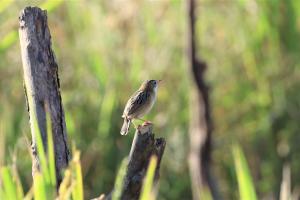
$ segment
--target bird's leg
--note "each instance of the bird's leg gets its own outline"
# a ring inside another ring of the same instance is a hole
[[[140,118],[135,118],[144,122],[142,125],[144,126],[145,125],[153,124],[151,121],[142,119]]]
[[[146,121],[141,125],[145,126],[147,125],[151,125],[154,124],[150,121]]]

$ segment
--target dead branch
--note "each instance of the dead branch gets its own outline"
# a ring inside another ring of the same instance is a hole
[[[193,76],[195,85],[192,90],[191,103],[191,121],[189,134],[190,136],[190,144],[189,165],[191,176],[193,196],[194,200],[199,200],[201,196],[201,192],[208,188],[214,199],[220,199],[220,196],[218,192],[217,187],[210,171],[211,155],[211,147],[212,121],[210,112],[209,89],[204,78],[204,74],[207,67],[206,63],[199,57],[197,57],[198,54],[196,44],[196,33],[195,29],[196,19],[195,9],[196,5],[195,0],[187,0],[188,28],[188,46],[187,51],[188,59],[192,75]]]

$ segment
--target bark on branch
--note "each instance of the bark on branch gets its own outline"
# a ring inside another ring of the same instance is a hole
[[[135,200],[139,199],[140,194],[143,183],[143,180],[145,176],[150,159],[152,155],[156,155],[158,159],[157,165],[155,173],[155,181],[159,180],[159,174],[160,164],[164,151],[166,144],[165,138],[155,138],[152,132],[152,125],[146,125],[139,128],[136,132],[132,143],[131,150],[129,155],[127,168],[126,173],[123,184],[123,187],[121,195],[121,200]],[[112,193],[105,198],[110,200]]]
[[[187,0],[188,28],[188,48],[187,46],[188,59],[192,75],[194,79],[195,85],[192,91],[191,101],[191,122],[189,134],[190,134],[190,146],[189,165],[191,176],[193,196],[193,200],[197,200],[201,198],[201,193],[207,189],[208,189],[212,195],[213,199],[220,199],[220,196],[210,170],[211,156],[211,149],[212,121],[210,113],[209,89],[205,81],[204,74],[207,67],[206,63],[199,57],[197,57],[196,36],[195,26],[196,22],[196,16],[195,11],[196,5],[195,0]]]
[[[164,138],[159,138],[155,139],[152,130],[152,125],[148,125],[142,127],[136,131],[129,156],[129,160],[126,174],[123,187],[123,191],[121,197],[122,200],[131,200],[138,199],[140,194],[141,188],[143,183],[143,179],[145,175],[150,159],[151,155],[156,155],[158,159],[155,175],[155,180],[158,180],[159,176],[160,162],[164,152],[166,142]]]
[[[36,139],[35,135],[40,133],[44,145],[44,149],[47,150],[47,132],[46,112],[48,112],[50,117],[54,147],[57,182],[58,186],[61,181],[61,171],[67,166],[70,155],[67,143],[67,135],[63,107],[59,88],[60,88],[58,73],[58,66],[56,62],[54,53],[51,47],[51,37],[47,22],[47,13],[39,8],[37,7],[27,7],[21,11],[19,18],[19,33],[21,48],[24,76],[24,84],[26,99],[28,104],[28,108],[32,137],[32,153],[33,157],[32,170],[33,176],[36,171],[39,170],[39,159],[37,153]],[[33,119],[37,119],[39,131],[35,129]]]

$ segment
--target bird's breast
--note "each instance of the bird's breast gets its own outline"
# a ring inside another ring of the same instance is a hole
[[[144,106],[141,107],[140,112],[137,113],[137,117],[139,118],[142,117],[149,112],[152,108],[155,102],[156,98],[156,93],[152,93],[154,94],[149,95],[149,97],[145,103]]]

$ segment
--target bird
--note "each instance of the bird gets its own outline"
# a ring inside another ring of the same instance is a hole
[[[126,104],[122,117],[124,120],[120,133],[122,135],[127,135],[131,123],[133,119],[137,119],[143,121],[147,124],[151,124],[151,122],[146,120],[141,119],[141,116],[142,117],[150,111],[154,104],[156,100],[158,85],[161,81],[162,80],[147,80],[142,83],[142,84],[138,90],[130,97]],[[136,128],[135,124],[133,123],[135,127]]]

